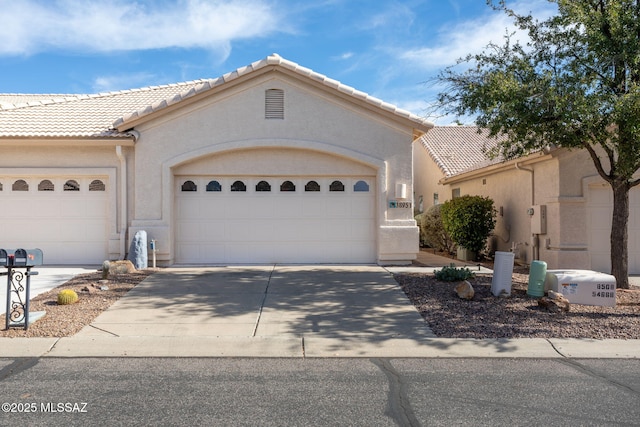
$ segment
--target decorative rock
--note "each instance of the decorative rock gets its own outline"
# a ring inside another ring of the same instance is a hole
[[[116,261],[111,261],[109,267],[109,274],[121,274],[132,273],[136,271],[136,269],[131,261],[127,260],[120,260]]]
[[[538,305],[548,311],[554,313],[569,312],[570,308],[570,304],[569,300],[562,295],[558,293],[553,291],[549,291],[547,296],[543,297],[538,300]]]
[[[474,290],[472,286],[467,280],[460,282],[455,288],[455,290],[458,296],[462,299],[470,300],[473,299],[473,298],[475,294]]]
[[[146,269],[148,266],[147,241],[147,234],[145,230],[141,230],[136,232],[132,241],[131,244],[128,256],[128,260],[132,262],[135,268],[139,270],[142,269]]]

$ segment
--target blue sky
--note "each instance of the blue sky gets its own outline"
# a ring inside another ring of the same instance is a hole
[[[287,59],[419,115],[426,117],[429,105],[435,98],[438,88],[424,83],[461,56],[479,51],[491,41],[500,42],[510,24],[506,16],[493,11],[481,0],[127,0],[0,0],[0,15],[2,19],[0,54],[0,93],[96,93],[216,77],[276,53]],[[539,16],[548,15],[552,9],[547,0],[508,1],[510,7]],[[431,118],[440,125],[448,119]]]

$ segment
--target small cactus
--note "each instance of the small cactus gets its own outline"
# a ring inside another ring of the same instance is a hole
[[[65,305],[72,304],[78,301],[78,296],[76,292],[70,289],[66,289],[61,291],[60,291],[57,296],[57,301],[58,305]]]
[[[103,280],[107,280],[109,275],[110,269],[110,262],[107,260],[105,260],[102,265],[102,278]]]

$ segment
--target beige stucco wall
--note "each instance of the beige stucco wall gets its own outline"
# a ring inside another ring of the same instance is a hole
[[[414,167],[414,186],[415,214],[420,213],[420,199],[422,196],[422,213],[434,204],[434,194],[438,194],[438,204],[443,203],[451,198],[451,193],[448,187],[440,185],[439,181],[443,178],[443,174],[429,155],[426,150],[420,142],[416,141],[413,145]]]
[[[514,248],[520,261],[528,264],[536,258],[547,262],[549,268],[567,268],[590,269],[587,214],[587,199],[585,193],[585,182],[600,181],[588,153],[583,150],[556,150],[551,154],[538,155],[490,167],[446,180],[446,184],[436,182],[444,176],[422,147],[416,151],[416,197],[420,191],[431,193],[438,192],[441,203],[449,199],[454,189],[459,189],[461,195],[470,194],[490,197],[499,213],[494,234],[495,250],[508,251]],[[531,218],[526,210],[534,205],[545,205],[547,214],[546,233],[538,235],[536,240],[532,234]],[[431,205],[431,197],[425,197],[425,209]]]
[[[418,247],[418,232],[411,209],[387,209],[388,201],[395,199],[395,184],[406,184],[409,197],[412,193],[412,149],[413,129],[405,123],[376,113],[350,100],[293,77],[276,72],[257,77],[189,105],[136,126],[141,136],[136,144],[133,212],[130,234],[144,228],[151,237],[158,240],[159,260],[171,262],[173,258],[172,212],[175,173],[203,170],[207,165],[224,163],[225,158],[234,159],[236,166],[225,166],[230,173],[247,174],[267,172],[273,169],[273,161],[288,156],[288,162],[281,162],[278,174],[301,173],[300,165],[292,166],[292,161],[305,157],[318,174],[350,171],[354,174],[372,174],[376,177],[378,232],[378,263],[408,262],[415,257]],[[275,88],[285,90],[285,120],[264,119],[265,90]]]

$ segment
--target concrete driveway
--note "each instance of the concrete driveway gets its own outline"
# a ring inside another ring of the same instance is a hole
[[[212,337],[245,337],[308,336],[330,338],[367,337],[371,339],[412,338],[431,336],[430,330],[394,280],[389,272],[378,266],[240,266],[234,267],[178,268],[165,269],[149,277],[97,318],[91,325],[79,332],[77,336],[103,336],[107,335],[123,337],[148,336],[180,337],[189,336]]]

